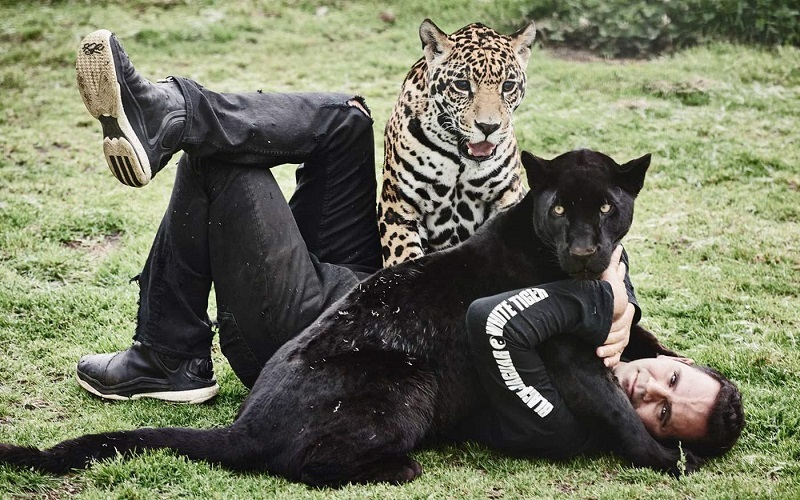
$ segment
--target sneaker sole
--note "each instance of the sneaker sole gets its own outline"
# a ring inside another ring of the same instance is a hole
[[[209,400],[217,395],[219,390],[218,384],[209,387],[183,391],[172,391],[154,392],[134,394],[127,396],[116,394],[105,394],[100,392],[82,379],[76,373],[76,378],[79,385],[88,392],[104,399],[119,401],[134,400],[146,398],[150,398],[177,403],[192,404],[198,404]]]
[[[123,184],[134,187],[141,187],[150,182],[152,170],[145,149],[133,130],[125,114],[122,102],[121,92],[111,46],[111,32],[107,30],[98,30],[84,37],[80,44],[77,54],[76,64],[77,84],[85,106],[92,116],[101,122],[103,130],[103,150],[109,168],[114,176]]]

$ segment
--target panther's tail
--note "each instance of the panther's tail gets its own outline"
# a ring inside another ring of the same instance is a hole
[[[202,460],[219,464],[231,469],[240,470],[257,469],[261,463],[253,441],[245,436],[243,431],[234,427],[206,430],[182,428],[144,428],[135,430],[86,435],[73,439],[64,441],[46,450],[0,443],[0,462],[52,473],[65,473],[72,469],[86,468],[92,461],[113,457],[118,453],[129,456],[150,449],[169,449],[194,460]]]

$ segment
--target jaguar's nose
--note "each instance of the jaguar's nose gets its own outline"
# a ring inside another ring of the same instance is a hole
[[[500,128],[500,123],[493,123],[475,122],[475,126],[487,137]]]

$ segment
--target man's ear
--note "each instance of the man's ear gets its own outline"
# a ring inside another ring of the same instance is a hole
[[[689,365],[694,365],[695,363],[693,359],[684,357],[675,356],[671,356],[667,355],[657,354],[657,357],[664,357],[669,358],[682,363]]]
[[[430,64],[435,60],[448,56],[454,43],[448,39],[448,35],[441,30],[429,19],[425,19],[422,23],[419,29],[419,34],[423,50],[427,63]]]
[[[527,175],[528,183],[531,189],[535,189],[546,185],[550,170],[551,170],[550,161],[536,156],[527,151],[522,151],[521,156],[522,163]]]

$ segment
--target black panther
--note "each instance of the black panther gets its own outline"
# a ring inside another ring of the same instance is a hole
[[[487,404],[471,362],[464,325],[465,312],[473,300],[513,289],[570,278],[597,278],[608,265],[613,250],[630,228],[636,196],[642,187],[651,156],[647,155],[621,165],[602,153],[580,149],[547,161],[526,153],[522,155],[531,191],[516,205],[492,219],[464,243],[381,271],[362,282],[301,334],[283,346],[267,363],[231,426],[217,429],[155,428],[87,435],[63,442],[47,450],[0,444],[0,461],[56,473],[86,467],[92,460],[164,447],[193,459],[210,461],[232,469],[265,471],[313,485],[339,485],[349,482],[409,482],[421,473],[421,466],[408,455],[418,447],[443,439],[457,422]],[[541,346],[554,383],[569,402],[570,409],[592,429],[614,443],[613,450],[630,463],[676,474],[700,466],[691,452],[685,452],[684,469],[679,469],[679,451],[661,445],[649,435],[620,387],[590,347],[573,342],[565,334]],[[645,330],[635,327],[629,348],[637,356],[669,353]],[[566,213],[553,217],[555,207],[569,207]]]

